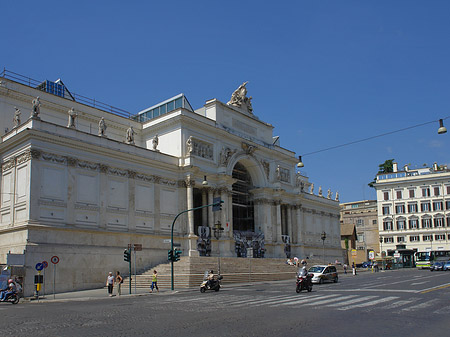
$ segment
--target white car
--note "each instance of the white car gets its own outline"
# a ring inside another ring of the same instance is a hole
[[[312,280],[313,283],[317,283],[321,284],[325,282],[326,281],[331,281],[337,283],[338,281],[338,273],[335,266],[318,265],[314,265],[316,266],[312,266],[308,271],[308,274],[312,274],[313,275]]]

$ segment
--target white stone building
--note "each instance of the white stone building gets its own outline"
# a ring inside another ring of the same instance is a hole
[[[406,165],[402,170],[398,170],[398,165],[394,162],[393,173],[383,174],[378,174],[374,185],[377,192],[377,206],[379,230],[382,241],[382,250],[391,255],[396,251],[404,249],[419,252],[450,250],[450,170],[446,167],[440,167],[435,163],[432,168],[410,169]],[[410,261],[404,261],[407,265]]]
[[[70,93],[60,82],[45,82],[41,85],[19,76],[13,80],[4,74],[0,79],[0,122],[4,133],[0,147],[2,167],[0,217],[0,264],[6,264],[10,254],[23,254],[26,270],[25,289],[31,293],[35,264],[57,255],[60,259],[56,284],[57,291],[103,286],[107,271],[125,270],[127,265],[123,260],[123,252],[129,243],[142,244],[143,250],[137,254],[137,269],[145,269],[167,260],[172,223],[178,212],[212,203],[215,196],[224,201],[221,211],[213,212],[211,207],[184,214],[177,219],[174,229],[175,241],[180,243],[184,255],[217,255],[219,247],[221,256],[287,257],[322,256],[321,232],[326,231],[325,254],[327,261],[341,259],[339,216],[339,203],[330,196],[315,195],[308,178],[296,172],[297,159],[294,152],[282,148],[272,134],[273,126],[258,119],[253,113],[244,85],[234,92],[228,105],[213,99],[197,110],[192,109],[185,96],[181,94],[132,116],[108,106]],[[213,226],[220,222],[224,230],[218,241],[214,236]],[[13,121],[15,107],[21,111],[21,122]],[[40,106],[35,100],[39,96]]]

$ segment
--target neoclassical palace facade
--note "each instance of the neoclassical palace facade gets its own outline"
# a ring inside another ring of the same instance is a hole
[[[236,90],[227,104],[212,98],[197,110],[193,109],[185,96],[181,94],[133,115],[127,115],[106,105],[100,107],[69,92],[62,82],[44,82],[33,86],[30,81],[0,77],[0,117],[3,133],[0,149],[2,167],[0,221],[0,264],[7,264],[9,258],[23,254],[26,290],[32,289],[35,264],[58,256],[56,288],[60,291],[101,286],[108,271],[127,270],[122,253],[129,244],[142,244],[143,250],[136,253],[138,271],[166,261],[173,219],[180,212],[212,203],[218,197],[224,201],[219,212],[207,207],[181,215],[174,224],[175,242],[180,244],[184,256],[190,256],[267,257],[324,257],[329,262],[342,258],[340,243],[339,202],[330,192],[314,194],[314,185],[297,170],[295,153],[281,147],[278,138],[273,136],[273,126],[258,119],[253,111],[245,82]],[[47,273],[52,284],[53,273]],[[325,231],[326,239],[320,238]]]

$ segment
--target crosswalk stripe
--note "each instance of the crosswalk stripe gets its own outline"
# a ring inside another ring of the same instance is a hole
[[[402,309],[402,311],[414,311],[420,309],[426,308],[431,306],[435,303],[439,301],[439,299],[434,299],[427,302],[424,302],[410,307]]]
[[[292,296],[290,298],[286,298],[286,299],[282,301],[278,301],[274,303],[270,303],[268,304],[269,306],[274,307],[282,305],[291,305],[299,303],[301,303],[313,300],[321,296],[319,295],[314,295],[310,296],[298,298],[293,299]]]
[[[320,301],[309,303],[308,305],[312,306],[321,305],[333,302],[349,300],[357,296],[358,295],[350,295],[345,297],[341,296],[336,298],[330,298],[330,296],[327,296],[327,298]],[[343,302],[339,302],[341,303]]]
[[[388,305],[383,307],[384,310],[388,310],[397,308],[402,306],[407,305],[414,302],[414,300],[400,300]]]
[[[268,298],[261,298],[248,301],[247,301],[243,303],[237,304],[234,306],[251,305],[256,305],[269,302],[283,301],[284,299],[288,300],[285,295],[281,295],[283,296],[272,297],[267,299]],[[290,300],[292,300],[291,296],[289,299]]]
[[[319,299],[323,297],[322,296],[318,296],[314,298],[312,297],[306,297],[301,299],[293,300],[288,302],[277,304],[270,305],[273,307],[279,306],[282,305],[291,305],[302,304],[306,303],[307,305],[311,305],[311,300]],[[337,298],[331,298],[328,300],[326,301],[333,301],[339,299],[339,297]],[[312,302],[312,305],[315,305],[315,303],[321,302],[323,301],[319,301],[317,302]],[[330,297],[338,296],[339,295],[334,295]]]
[[[364,297],[360,297],[353,299],[349,300],[345,300],[342,302],[327,305],[327,307],[337,307],[342,305],[346,305],[353,304],[359,302],[370,300],[378,297],[376,296],[366,296]]]
[[[398,299],[398,297],[397,297],[391,296],[393,297],[387,297],[376,300],[358,304],[337,308],[339,310],[347,310],[351,309],[364,307],[377,305],[378,304]]]
[[[450,313],[450,306],[446,306],[446,307],[441,308],[433,312],[433,314],[446,314]]]

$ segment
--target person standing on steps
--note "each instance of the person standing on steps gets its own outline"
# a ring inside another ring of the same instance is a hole
[[[151,291],[152,293],[153,291],[153,290],[155,287],[158,293],[159,291],[157,284],[157,272],[155,269],[152,276]]]
[[[116,277],[115,281],[117,284],[117,292],[118,296],[121,296],[121,285],[123,282],[123,277],[121,276],[119,271],[116,272]]]
[[[113,290],[115,277],[114,277],[112,272],[108,272],[110,273],[108,274],[106,284],[108,288],[108,293],[111,298],[113,295]]]

